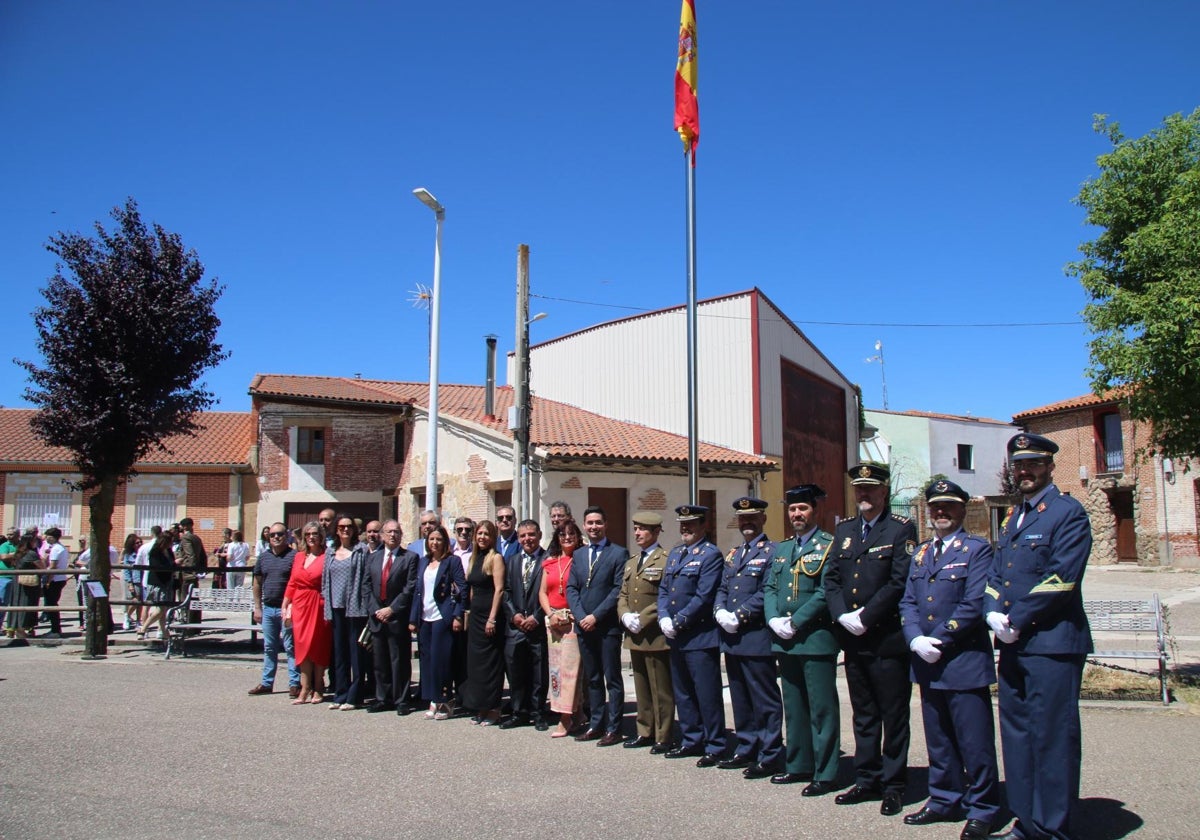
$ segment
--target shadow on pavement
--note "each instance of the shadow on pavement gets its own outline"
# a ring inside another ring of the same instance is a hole
[[[1099,797],[1081,799],[1077,808],[1073,827],[1077,836],[1089,838],[1093,840],[1117,840],[1125,837],[1143,827],[1144,821],[1139,815],[1126,809],[1125,802]]]

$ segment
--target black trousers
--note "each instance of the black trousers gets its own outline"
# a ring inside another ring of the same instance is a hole
[[[855,750],[854,764],[857,784],[891,793],[903,794],[907,777],[907,764],[910,738],[909,717],[912,684],[909,679],[909,657],[878,656],[845,652],[845,672],[852,709]]]
[[[590,707],[590,717],[589,728],[608,733],[617,733],[620,729],[624,704],[624,686],[620,660],[622,639],[621,635],[609,633],[601,634],[594,631],[590,633],[578,633],[581,657],[587,680],[587,695]]]
[[[61,594],[66,585],[66,581],[56,581],[50,580],[45,585],[43,596],[43,605],[49,607],[57,607],[59,603]],[[61,634],[61,614],[57,611],[47,611],[47,617],[51,626],[51,631],[57,634]]]
[[[507,675],[510,688],[510,698],[513,715],[539,716],[545,707],[548,690],[547,636],[543,633],[538,636],[506,640],[505,657]]]
[[[372,651],[375,680],[375,698],[379,702],[391,705],[399,705],[406,702],[412,674],[412,636],[406,624],[399,620],[382,623],[382,630],[372,632]]]

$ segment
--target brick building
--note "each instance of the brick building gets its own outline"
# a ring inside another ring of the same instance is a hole
[[[247,493],[255,493],[249,458],[252,435],[252,416],[246,412],[209,412],[202,415],[196,436],[172,436],[135,466],[139,474],[118,488],[113,515],[112,544],[119,546],[129,531],[147,535],[153,525],[167,526],[189,515],[196,523],[195,531],[209,550],[219,544],[224,527],[243,528],[242,514]],[[35,436],[29,423],[35,412],[31,409],[0,409],[0,518],[5,526],[44,528],[54,523],[63,531],[65,544],[74,551],[88,528],[87,505],[89,495],[71,488],[80,478],[66,449],[48,446]]]
[[[1057,487],[1081,500],[1091,518],[1094,541],[1091,563],[1135,562],[1146,566],[1169,565],[1188,568],[1200,567],[1200,545],[1197,534],[1200,523],[1200,475],[1191,462],[1141,455],[1137,451],[1148,444],[1148,428],[1131,420],[1124,405],[1118,400],[1090,394],[1018,413],[1012,421],[1025,430],[1051,438],[1060,446],[1054,476]]]

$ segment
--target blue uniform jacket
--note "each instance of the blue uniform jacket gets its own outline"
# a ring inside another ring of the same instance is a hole
[[[1011,625],[1021,632],[1015,646],[1018,651],[1039,654],[1085,654],[1093,651],[1090,629],[1084,610],[1081,586],[1092,544],[1091,528],[1087,514],[1079,502],[1050,485],[1040,503],[1025,515],[1020,528],[1016,528],[1018,512],[1012,511],[1002,527],[989,581],[985,591],[984,614],[994,611],[1008,614]]]
[[[941,640],[942,657],[935,663],[928,663],[912,653],[911,678],[915,683],[937,689],[962,690],[981,688],[995,683],[994,657],[983,613],[984,590],[991,570],[993,554],[990,544],[982,537],[964,534],[961,530],[945,545],[941,559],[934,563],[934,539],[922,543],[913,555],[905,592],[899,606],[905,640],[909,643],[919,635]]]
[[[624,547],[609,542],[599,551],[595,564],[590,564],[591,546],[582,546],[574,551],[566,588],[566,595],[569,608],[576,621],[577,632],[584,633],[577,623],[590,614],[595,616],[597,623],[591,633],[599,635],[621,635],[622,627],[619,623],[616,608],[628,555]]]
[[[719,647],[719,639],[714,614],[714,605],[722,574],[723,558],[717,546],[706,538],[692,546],[679,544],[670,551],[658,596],[658,617],[670,617],[675,624],[676,638],[668,641],[670,647],[682,650],[701,650]]]
[[[771,645],[773,634],[766,625],[764,615],[764,584],[770,572],[776,545],[760,533],[746,552],[744,542],[731,550],[725,558],[722,577],[713,611],[724,609],[734,613],[739,621],[736,633],[730,633],[719,627],[720,645],[723,652],[746,656],[772,656]]]

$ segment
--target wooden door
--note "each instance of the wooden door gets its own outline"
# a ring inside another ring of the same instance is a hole
[[[1127,562],[1137,562],[1137,553],[1132,491],[1115,491],[1110,496],[1110,507],[1113,513],[1116,538],[1117,560]]]
[[[628,548],[629,518],[626,488],[588,487],[588,506],[599,506],[604,510],[607,524],[607,536],[609,541]],[[577,521],[582,531],[583,519],[581,514]]]

